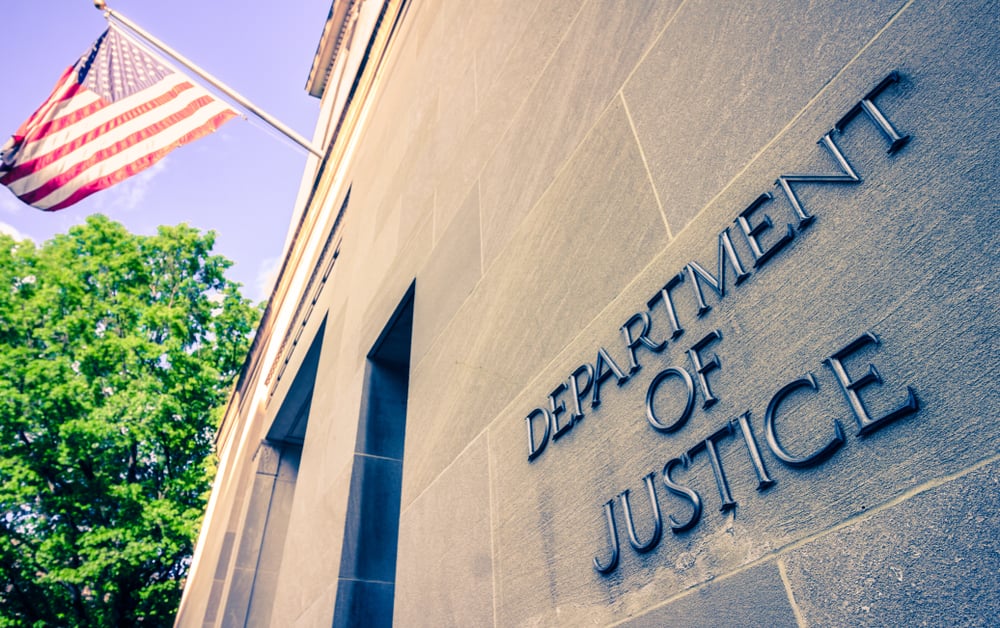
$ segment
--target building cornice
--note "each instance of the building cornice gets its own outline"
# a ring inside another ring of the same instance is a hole
[[[323,96],[333,68],[346,43],[350,41],[350,36],[357,18],[359,5],[362,0],[336,0],[332,5],[321,36],[309,73],[305,88],[310,95],[319,98]]]

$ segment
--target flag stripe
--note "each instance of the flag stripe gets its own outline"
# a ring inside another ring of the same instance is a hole
[[[89,182],[75,191],[66,199],[41,208],[47,211],[57,211],[73,204],[94,193],[112,186],[152,166],[172,150],[180,146],[191,142],[211,133],[228,120],[238,115],[235,111],[227,107],[225,111],[217,114],[205,124],[195,129],[173,143],[130,163],[107,175]]]
[[[150,127],[154,128],[165,120],[188,107],[196,100],[199,95],[197,91],[186,94],[186,98],[174,100],[162,109],[154,109],[142,116],[130,120],[107,133],[97,135],[94,141],[81,143],[77,150],[66,153],[56,160],[32,172],[23,173],[19,179],[4,182],[16,193],[22,196],[55,179],[56,184],[69,179],[59,177],[69,172],[75,167],[99,154],[108,154],[129,146],[128,139]],[[28,159],[33,155],[29,154],[23,157]],[[66,137],[65,142],[74,141]]]
[[[22,178],[49,166],[71,153],[102,136],[109,134],[178,97],[184,91],[194,87],[190,82],[183,82],[167,92],[125,111],[116,116],[103,115],[93,120],[87,120],[86,125],[93,125],[82,134],[73,139],[67,140],[64,133],[57,137],[49,137],[51,141],[41,144],[42,137],[35,141],[33,137],[27,141],[23,150],[25,154],[18,166],[2,178],[0,182],[8,185]],[[108,135],[105,140],[116,141],[114,136]],[[74,127],[73,132],[80,132],[80,127]],[[43,152],[53,146],[54,150]]]
[[[132,146],[125,151],[113,155],[109,158],[95,163],[85,171],[48,195],[32,203],[35,207],[44,208],[59,204],[78,189],[87,185],[90,181],[99,179],[136,161],[141,161],[148,155],[156,153],[160,147],[169,147],[163,154],[181,145],[183,139],[192,129],[197,130],[197,126],[208,124],[220,113],[227,111],[236,114],[222,104],[215,102],[199,111],[197,117],[182,125],[177,125]],[[213,129],[208,129],[206,133]]]
[[[91,115],[80,119],[77,127],[67,126],[40,137],[33,134],[25,138],[20,161],[29,160],[54,150],[62,144],[71,141],[74,137],[111,120],[134,108],[139,107],[154,99],[157,95],[184,84],[191,85],[183,76],[173,75],[159,84],[113,103],[107,103],[97,94],[86,89],[76,97],[87,103],[95,99],[105,104],[102,108]],[[202,94],[208,93],[201,90]]]
[[[30,135],[26,135],[24,139],[24,150],[31,153],[37,153],[39,149],[27,147],[42,141],[75,124],[105,107],[105,103],[95,94],[88,92],[79,95],[67,104],[71,104],[76,107],[70,111],[58,112],[48,121],[31,130]]]
[[[38,141],[33,141],[33,137],[26,138],[22,143],[20,150],[20,157],[16,166],[0,177],[0,183],[8,185],[45,167],[70,151],[67,144],[62,143],[70,132],[79,132],[79,127],[65,133],[60,133],[58,137],[54,137],[58,132],[70,129],[72,123],[60,124],[58,128],[47,128],[48,137],[52,137],[53,141],[43,145]],[[104,103],[95,98],[89,103],[82,107],[78,108],[70,115],[61,117],[60,120],[68,120],[76,117],[76,121],[94,113],[104,107]],[[44,152],[46,148],[54,149],[46,155]]]
[[[159,141],[168,141],[166,136],[162,139],[155,136],[190,117],[203,107],[218,103],[211,96],[205,95],[187,103],[183,108],[173,112],[156,112],[169,114],[155,122],[133,132],[117,141],[113,138],[102,138],[103,148],[80,156],[86,158],[68,167],[57,163],[59,174],[52,176],[38,177],[44,179],[44,183],[36,188],[20,195],[25,202],[32,204],[44,198],[61,187],[66,186],[75,178],[101,162],[127,152],[131,147],[153,138]],[[195,125],[203,123],[204,116],[192,121]],[[190,123],[178,129],[182,133],[190,128]]]
[[[102,148],[113,147],[133,134],[158,123],[188,106],[200,96],[211,98],[207,93],[199,90],[186,90],[181,93],[183,97],[172,100],[159,108],[148,111],[145,115],[135,118],[107,133],[98,136],[96,143],[85,143],[78,149],[63,156],[58,160],[16,181],[12,181],[8,184],[16,193],[20,194],[30,191],[55,176],[85,159]],[[68,131],[61,141],[71,142]],[[29,160],[33,152],[29,149],[29,154],[22,157]],[[102,121],[107,116],[101,116]],[[58,142],[52,146],[58,146]]]
[[[200,124],[206,124],[218,114],[226,110],[216,103],[209,107],[202,108],[196,116],[183,124],[174,126],[133,144],[124,150],[110,155],[105,159],[94,162],[79,170],[76,176],[67,180],[63,185],[44,196],[40,195],[32,204],[40,207],[56,204],[73,193],[77,189],[85,185],[91,180],[98,179],[154,152],[161,146],[170,146],[174,148],[180,145],[178,140]]]

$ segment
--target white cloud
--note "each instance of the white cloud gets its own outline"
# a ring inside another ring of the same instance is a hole
[[[102,212],[118,210],[129,211],[139,207],[145,197],[154,178],[165,171],[167,159],[163,158],[151,167],[115,186],[98,194],[95,205],[97,210]]]
[[[269,298],[273,287],[279,273],[282,259],[279,257],[271,257],[261,261],[258,268],[255,286],[255,294],[251,297],[254,302],[258,302]]]
[[[31,238],[22,233],[12,226],[6,223],[0,222],[0,233],[6,234],[12,237],[16,240],[31,240]]]

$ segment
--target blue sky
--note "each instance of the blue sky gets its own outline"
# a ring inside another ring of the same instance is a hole
[[[228,276],[244,284],[244,294],[255,301],[266,299],[281,254],[306,158],[306,152],[253,118],[232,120],[213,135],[178,149],[149,170],[58,212],[48,214],[22,204],[8,189],[0,185],[0,230],[29,237],[39,243],[98,212],[109,216],[136,233],[153,234],[158,225],[184,223],[217,233],[215,252],[236,262]],[[249,0],[209,0],[205,2],[173,2],[142,0],[111,0],[107,3],[308,139],[312,137],[320,102],[303,89],[332,0],[300,0],[284,3]],[[61,73],[85,52],[107,24],[90,0],[0,0],[0,22],[3,26],[3,53],[0,59],[0,145],[47,97]]]

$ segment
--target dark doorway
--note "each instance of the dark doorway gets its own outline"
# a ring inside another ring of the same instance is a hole
[[[334,627],[361,626],[392,626],[394,584],[398,531],[413,312],[413,288],[412,284],[368,355],[344,535],[334,620]]]

